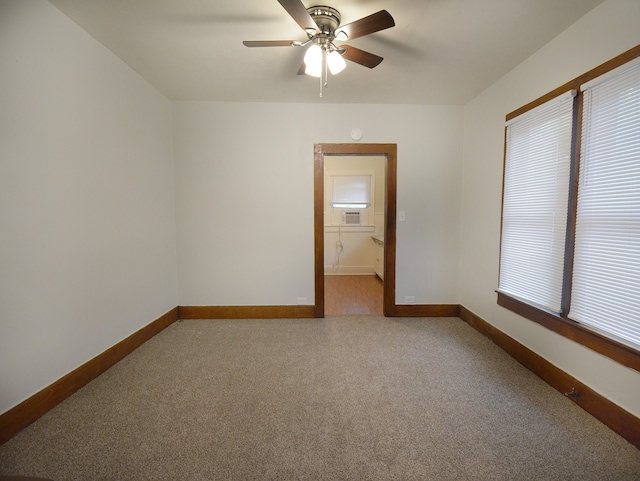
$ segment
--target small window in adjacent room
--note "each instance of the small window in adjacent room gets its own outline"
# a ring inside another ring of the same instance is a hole
[[[331,206],[335,208],[356,209],[361,209],[368,208],[371,203],[371,193],[372,175],[330,175],[332,192],[331,199]]]
[[[363,170],[333,170],[325,172],[325,225],[336,226],[343,226],[372,227],[374,220],[374,202],[373,198],[375,182],[375,176],[373,171]]]

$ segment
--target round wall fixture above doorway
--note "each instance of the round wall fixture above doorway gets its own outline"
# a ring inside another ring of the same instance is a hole
[[[362,139],[363,134],[362,130],[358,128],[355,128],[351,130],[351,138],[354,140],[358,141]]]

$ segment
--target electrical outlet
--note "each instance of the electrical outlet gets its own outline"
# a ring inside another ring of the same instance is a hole
[[[405,211],[398,211],[398,221],[402,222],[406,220],[406,218]]]
[[[300,305],[306,305],[307,303],[307,298],[305,297],[297,297],[297,304]]]
[[[411,304],[415,303],[415,296],[405,296],[405,301],[406,303]]]

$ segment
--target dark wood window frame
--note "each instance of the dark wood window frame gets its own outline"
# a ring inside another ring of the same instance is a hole
[[[500,292],[497,295],[497,304],[513,312],[626,366],[640,372],[640,350],[622,341],[573,321],[567,318],[571,288],[577,199],[578,168],[580,159],[580,142],[583,94],[580,89],[581,85],[602,75],[640,56],[640,44],[526,105],[506,115],[508,121],[570,90],[575,90],[579,93],[575,98],[571,177],[568,224],[567,229],[567,246],[565,258],[562,311],[560,315],[530,305],[523,301]],[[503,179],[503,197],[504,195],[504,177]]]

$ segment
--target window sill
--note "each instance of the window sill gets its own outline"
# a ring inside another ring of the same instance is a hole
[[[349,232],[353,232],[370,233],[375,231],[375,226],[371,225],[372,226],[365,226],[343,225],[339,226],[331,225],[325,225],[325,233],[334,233],[343,232],[341,233]]]
[[[625,366],[640,372],[640,352],[632,347],[604,336],[584,326],[567,319],[532,306],[502,293],[498,292],[497,304],[523,317],[539,324],[559,334],[609,358]]]

